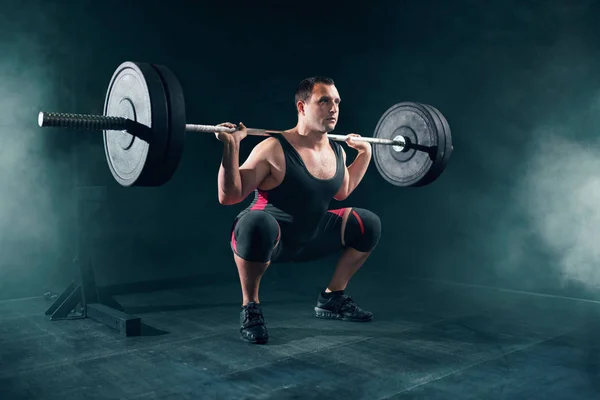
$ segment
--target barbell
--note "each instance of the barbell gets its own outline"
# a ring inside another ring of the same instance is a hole
[[[218,131],[231,132],[235,129],[219,126],[186,124],[186,114],[183,90],[178,79],[170,69],[162,65],[138,62],[124,62],[115,70],[108,86],[102,115],[95,115],[39,112],[37,124],[41,127],[53,127],[86,130],[102,130],[106,160],[113,177],[121,186],[160,186],[169,181],[176,170],[182,157],[186,132],[212,133]],[[380,118],[375,128],[374,137],[362,136],[354,139],[373,143],[373,157],[378,171],[386,181],[396,186],[408,187],[423,186],[434,182],[445,169],[453,150],[451,133],[447,120],[434,106],[413,102],[401,102],[390,107]],[[282,131],[248,128],[248,136],[270,136],[281,134]],[[328,138],[337,141],[345,141],[348,136],[339,134],[327,134]]]

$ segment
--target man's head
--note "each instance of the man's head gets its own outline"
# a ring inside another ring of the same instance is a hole
[[[295,98],[299,121],[310,130],[326,133],[330,132],[334,129],[338,119],[339,113],[340,96],[334,83],[333,79],[318,76],[305,79],[300,82],[296,91]]]

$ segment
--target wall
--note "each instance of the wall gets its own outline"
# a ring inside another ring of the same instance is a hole
[[[402,189],[387,185],[372,165],[359,189],[344,204],[372,209],[382,217],[384,233],[379,248],[356,278],[369,283],[412,276],[588,297],[597,297],[598,180],[597,175],[598,41],[595,30],[599,7],[592,2],[468,2],[378,2],[361,9],[312,9],[300,4],[279,5],[273,1],[272,8],[222,3],[208,7],[194,2],[77,2],[72,4],[6,1],[0,19],[1,132],[0,222],[0,299],[40,295],[48,286],[62,288],[68,281],[76,243],[74,187],[78,185],[105,186],[109,197],[99,223],[96,251],[99,281],[105,284],[198,275],[237,280],[227,241],[232,218],[249,202],[227,208],[217,203],[216,178],[223,146],[209,135],[189,134],[181,166],[172,181],[160,188],[119,188],[106,168],[100,133],[40,129],[35,122],[39,110],[101,113],[107,84],[115,68],[125,60],[166,64],[176,73],[186,92],[188,123],[244,122],[247,126],[284,129],[296,124],[292,98],[296,82],[309,75],[333,76],[343,98],[339,131],[371,135],[379,116],[394,103],[407,100],[433,104],[447,117],[453,132],[455,151],[447,171],[431,187]],[[322,287],[332,269],[333,258],[317,263],[273,269],[265,279],[274,284],[288,286],[293,276],[298,285]],[[247,138],[244,143],[243,159],[259,139]]]

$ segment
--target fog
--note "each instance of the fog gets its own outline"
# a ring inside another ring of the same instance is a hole
[[[2,196],[0,202],[0,286],[3,297],[28,288],[41,286],[60,270],[61,264],[69,258],[68,251],[71,232],[68,227],[72,222],[69,188],[72,183],[70,155],[61,144],[66,142],[68,138],[55,138],[56,132],[44,131],[37,126],[37,115],[42,105],[58,95],[66,95],[66,90],[56,69],[49,65],[50,43],[42,31],[34,32],[20,32],[20,26],[7,13],[0,18],[3,34],[0,43],[0,134],[0,184]],[[38,23],[48,16],[34,10],[27,10],[32,25]]]
[[[577,280],[587,285],[596,286],[600,284],[600,140],[595,140],[590,143],[579,143],[568,138],[571,136],[568,127],[541,127],[534,133],[538,141],[531,149],[526,171],[516,191],[519,203],[523,206],[530,224],[531,234],[535,236],[551,249],[559,267],[561,276],[566,280]]]

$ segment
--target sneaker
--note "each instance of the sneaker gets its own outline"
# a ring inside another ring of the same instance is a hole
[[[254,302],[250,302],[245,306],[243,306],[240,315],[240,320],[241,326],[240,331],[242,340],[256,344],[264,344],[268,342],[268,334],[260,304]]]
[[[344,291],[338,291],[340,292],[324,293],[320,293],[317,300],[317,305],[314,309],[317,318],[330,319],[358,322],[366,322],[371,320],[373,316],[371,312],[363,310],[353,301],[351,297],[344,293]]]

